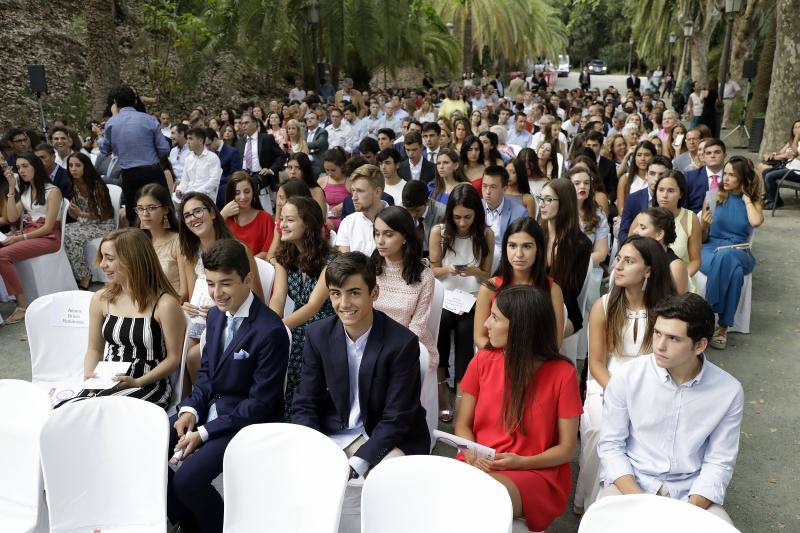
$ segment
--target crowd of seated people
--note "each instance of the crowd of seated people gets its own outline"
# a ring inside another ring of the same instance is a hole
[[[132,362],[113,390],[83,391],[75,401],[112,394],[133,396],[167,408],[173,392],[169,377],[179,366],[186,336],[186,380],[171,425],[170,460],[180,466],[169,479],[169,518],[187,531],[221,531],[224,500],[210,484],[221,471],[225,448],[237,431],[250,424],[282,421],[305,425],[328,435],[348,456],[351,478],[362,478],[385,457],[431,452],[425,383],[438,384],[438,417],[460,436],[495,449],[494,461],[461,453],[458,457],[506,487],[516,516],[540,532],[565,512],[572,487],[571,462],[581,440],[574,512],[581,514],[604,495],[646,492],[687,501],[728,519],[721,506],[735,464],[742,411],[742,386],[703,355],[707,347],[725,349],[747,275],[756,267],[748,245],[763,220],[764,201],[777,202],[775,170],[726,153],[726,145],[699,126],[692,129],[636,93],[575,89],[555,92],[536,86],[509,98],[465,97],[457,85],[440,91],[360,94],[345,79],[344,98],[328,104],[311,91],[294,88],[294,98],[262,107],[252,101],[212,116],[200,105],[175,123],[148,114],[135,92],[123,85],[109,94],[110,115],[94,123],[82,150],[68,128],[53,129],[53,147],[28,128],[10,129],[3,142],[0,277],[17,306],[5,323],[23,321],[28,303],[16,263],[57,251],[63,238],[70,271],[82,289],[93,282],[82,244],[101,237],[96,263],[108,279],[92,300],[84,374],[89,378],[100,360]],[[586,332],[584,376],[562,352],[565,340]],[[680,446],[664,448],[652,417],[681,437]],[[787,147],[765,159],[795,161],[800,121]],[[267,293],[259,274],[261,261],[270,261],[275,275]],[[122,186],[122,209],[112,207],[109,185]],[[581,295],[593,283],[597,291],[585,305]],[[449,303],[433,305],[438,286]],[[427,369],[418,362],[426,351]]]

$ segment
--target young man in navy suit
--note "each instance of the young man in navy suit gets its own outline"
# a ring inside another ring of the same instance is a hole
[[[509,174],[503,166],[493,165],[486,168],[483,175],[482,188],[483,204],[485,212],[486,225],[492,229],[495,240],[492,271],[496,269],[499,264],[503,237],[507,227],[516,220],[529,215],[526,207],[519,202],[504,197],[509,181]]]
[[[400,162],[397,171],[398,175],[408,182],[415,180],[419,180],[427,184],[433,181],[436,171],[436,166],[423,157],[423,144],[421,134],[416,131],[410,131],[404,138],[404,147],[407,158]]]
[[[360,252],[347,252],[335,258],[326,268],[325,279],[336,316],[315,322],[308,327],[304,349],[301,381],[293,400],[292,422],[312,428],[327,435],[343,449],[349,458],[351,478],[363,477],[373,467],[386,457],[415,454],[429,454],[430,437],[426,423],[425,411],[420,402],[421,383],[418,338],[407,329],[372,307],[378,293],[374,269],[368,258]]]
[[[184,530],[211,533],[221,533],[223,522],[223,499],[210,483],[221,473],[223,457],[227,445],[239,430],[250,424],[281,421],[283,414],[283,386],[288,364],[289,339],[280,317],[268,308],[249,291],[252,278],[247,253],[242,243],[232,239],[225,239],[216,242],[202,257],[210,295],[217,306],[208,313],[201,367],[191,395],[179,404],[178,415],[171,417],[170,453],[175,452],[170,462],[181,465],[174,474],[170,471],[168,487],[168,516],[173,523],[179,522]]]
[[[631,226],[636,216],[643,211],[654,205],[653,201],[654,197],[656,184],[660,178],[672,169],[672,164],[670,159],[664,156],[657,155],[648,163],[646,178],[648,187],[628,195],[625,199],[619,232],[619,244],[624,243],[628,235]]]
[[[694,170],[688,171],[685,175],[688,192],[688,199],[686,208],[696,213],[701,212],[706,195],[709,190],[717,189],[722,182],[724,164],[726,156],[726,147],[723,141],[719,139],[706,139],[703,148],[703,156],[704,166]]]

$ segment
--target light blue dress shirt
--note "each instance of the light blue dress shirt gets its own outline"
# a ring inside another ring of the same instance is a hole
[[[118,163],[122,169],[159,164],[160,157],[169,153],[170,148],[167,139],[162,135],[160,123],[157,119],[150,115],[136,111],[133,107],[124,107],[113,117],[108,120],[104,132],[104,137],[99,142],[100,151],[106,154],[115,153],[118,157]]]
[[[693,493],[722,506],[738,453],[740,429],[743,412],[743,390],[739,381],[704,357],[702,368],[695,378],[681,385],[675,383],[667,371],[656,364],[655,355],[635,358],[613,375],[604,393],[603,426],[597,452],[602,462],[601,477],[608,486],[623,475],[633,475],[644,493],[656,494],[663,485],[672,498],[686,501]]]

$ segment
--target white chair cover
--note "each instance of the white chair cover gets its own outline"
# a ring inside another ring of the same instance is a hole
[[[752,302],[752,273],[744,276],[743,284],[738,305],[734,318],[734,324],[728,328],[728,332],[737,332],[745,334],[750,334],[750,322]],[[694,277],[696,283],[697,293],[705,299],[707,282],[707,277],[699,270]]]
[[[37,297],[61,291],[77,290],[78,286],[74,278],[70,264],[64,248],[64,240],[67,212],[69,200],[63,198],[60,213],[61,235],[61,244],[58,251],[29,259],[17,262],[15,266],[21,281],[25,296],[30,301],[34,301]]]
[[[171,373],[169,378],[172,388],[172,394],[169,405],[167,409],[167,414],[171,416],[176,413],[178,405],[182,399],[184,378],[186,369],[186,365],[190,338],[188,328],[188,319],[184,313],[184,318],[186,321],[186,329],[182,346],[180,367]]]
[[[44,385],[56,385],[79,384],[83,382],[84,376],[83,364],[88,342],[89,308],[93,293],[75,290],[55,293],[40,297],[30,304],[26,313],[25,322],[31,358],[31,366],[32,382]]]
[[[251,425],[241,430],[230,442],[224,455],[223,468],[225,503],[224,533],[271,531],[286,533],[337,533],[342,502],[349,469],[346,455],[330,438],[314,430],[300,425],[272,423]]]
[[[256,257],[255,260],[258,268],[258,272],[265,302],[268,306],[273,285],[275,274],[275,270],[272,264],[265,260]]]
[[[337,232],[332,229],[331,228],[328,241],[330,246],[334,248],[336,240]]]
[[[512,525],[512,507],[510,498],[505,488],[491,477],[475,468],[456,460],[435,456],[403,456],[382,461],[370,473],[365,481],[362,496],[362,531],[372,533],[435,533],[455,531],[462,533],[510,533]]]
[[[422,382],[421,402],[426,411],[426,419],[429,430],[432,436],[434,431],[438,426],[438,396],[437,375],[436,371],[428,372],[427,369],[421,374]],[[445,289],[443,285],[438,279],[435,279],[434,286],[434,290],[428,322],[427,326],[434,340],[437,341],[439,334]],[[440,357],[449,357],[449,354],[440,354]],[[433,449],[434,442],[432,438],[431,443],[431,449]]]
[[[40,432],[51,411],[50,399],[45,391],[29,382],[18,380],[0,380],[0,463],[0,531],[20,533],[32,533],[37,530],[37,524],[40,515],[44,509],[43,490],[39,456],[39,442]],[[42,531],[46,529],[46,523],[38,524]]]
[[[612,496],[597,500],[585,513],[579,527],[579,533],[639,533],[645,531],[649,533],[672,533],[678,531],[685,533],[736,533],[737,529],[709,512],[687,503],[667,497],[647,494]]]
[[[40,442],[42,467],[49,512],[51,533],[72,533],[94,531],[165,533],[168,443],[168,419],[163,409],[151,403],[134,398],[110,396],[84,400],[64,406],[54,411],[42,429]]]
[[[107,283],[107,277],[100,268],[99,265],[94,266],[94,260],[99,249],[102,238],[97,238],[86,242],[84,245],[84,255],[89,266],[93,281]],[[113,210],[113,219],[115,222],[115,229],[119,227],[119,216],[121,204],[122,192],[122,188],[116,185],[111,184],[107,184],[108,189]]]

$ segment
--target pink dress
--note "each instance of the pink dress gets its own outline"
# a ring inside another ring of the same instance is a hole
[[[323,189],[325,194],[326,200],[330,210],[335,206],[341,204],[349,194],[344,183],[337,184],[328,180],[328,181]],[[333,224],[336,231],[338,231],[341,221],[341,217],[337,216],[329,216],[329,218]]]
[[[431,269],[425,268],[421,275],[421,281],[412,285],[407,284],[402,276],[402,263],[386,261],[381,275],[377,276],[377,281],[379,289],[379,296],[375,302],[374,308],[385,313],[392,319],[411,330],[419,339],[429,352],[429,370],[437,369],[439,357],[436,341],[428,328],[428,322],[435,283],[435,279]]]

